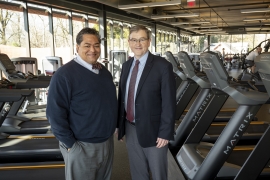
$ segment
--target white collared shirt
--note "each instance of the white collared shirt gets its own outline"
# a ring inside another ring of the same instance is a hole
[[[95,73],[95,74],[99,74],[99,70],[97,69],[92,69],[92,64],[90,64],[85,61],[78,55],[74,58],[74,61],[81,65],[82,66]]]

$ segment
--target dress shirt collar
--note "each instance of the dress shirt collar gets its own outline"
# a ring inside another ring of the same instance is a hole
[[[149,51],[148,51],[139,59],[140,63],[139,65],[142,66],[144,66],[147,60],[149,53]],[[134,60],[133,62],[134,66],[137,59],[136,59],[134,55]]]
[[[92,64],[90,64],[85,61],[78,55],[74,58],[74,61],[86,68],[91,71],[97,74],[99,74],[99,70],[97,69],[92,69]]]

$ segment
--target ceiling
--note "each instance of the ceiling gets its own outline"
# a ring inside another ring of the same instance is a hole
[[[131,14],[135,14],[144,18],[143,21],[154,22],[159,22],[181,28],[181,30],[194,33],[192,35],[209,34],[247,34],[270,33],[270,11],[266,12],[245,13],[241,13],[242,10],[266,8],[270,8],[270,0],[196,0],[194,6],[188,8],[187,0],[179,0],[180,4],[175,5],[156,7],[149,7],[121,10]],[[156,3],[165,1],[167,0],[92,0],[118,9],[120,5],[134,4],[156,2]],[[153,19],[153,15],[168,15],[191,14],[195,14],[198,13],[198,17],[170,18]],[[190,24],[174,25],[177,22],[184,22]],[[83,1],[90,1],[84,3],[91,5],[91,0],[80,0]],[[208,22],[208,24],[204,24],[201,22]],[[215,26],[217,27],[210,27]]]

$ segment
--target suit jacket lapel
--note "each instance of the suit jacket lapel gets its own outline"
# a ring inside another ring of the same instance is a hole
[[[145,66],[143,71],[138,85],[135,99],[136,99],[146,79],[152,67],[153,63],[153,56],[149,51],[149,53]]]
[[[122,77],[123,77],[123,88],[122,86],[123,92],[127,92],[126,91],[126,87],[127,79],[130,71],[131,65],[132,67],[132,63],[134,59],[133,57],[132,60],[131,58],[128,62],[127,60],[126,69],[122,72],[124,73]],[[126,93],[122,93],[124,94]]]

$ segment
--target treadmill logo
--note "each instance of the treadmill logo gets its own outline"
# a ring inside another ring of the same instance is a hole
[[[234,148],[235,144],[235,142],[239,140],[240,136],[239,134],[241,133],[242,135],[244,132],[244,128],[248,126],[249,125],[252,118],[252,115],[254,115],[249,112],[245,119],[244,119],[242,123],[237,130],[233,137],[234,138],[230,140],[229,145],[227,145],[226,150],[225,149],[224,153],[227,154]]]
[[[186,69],[186,68],[185,64],[181,61],[180,65],[181,67]]]
[[[192,121],[196,123],[197,123],[197,122],[201,116],[203,112],[207,106],[210,101],[212,97],[212,95],[210,92],[202,103],[200,107],[193,118],[193,119]]]
[[[179,103],[182,97],[186,91],[187,89],[190,85],[189,82],[188,84],[183,91],[179,97],[178,101],[177,99],[177,105]]]
[[[201,63],[203,68],[208,69],[212,69],[211,64],[206,62],[202,62],[204,63]]]

